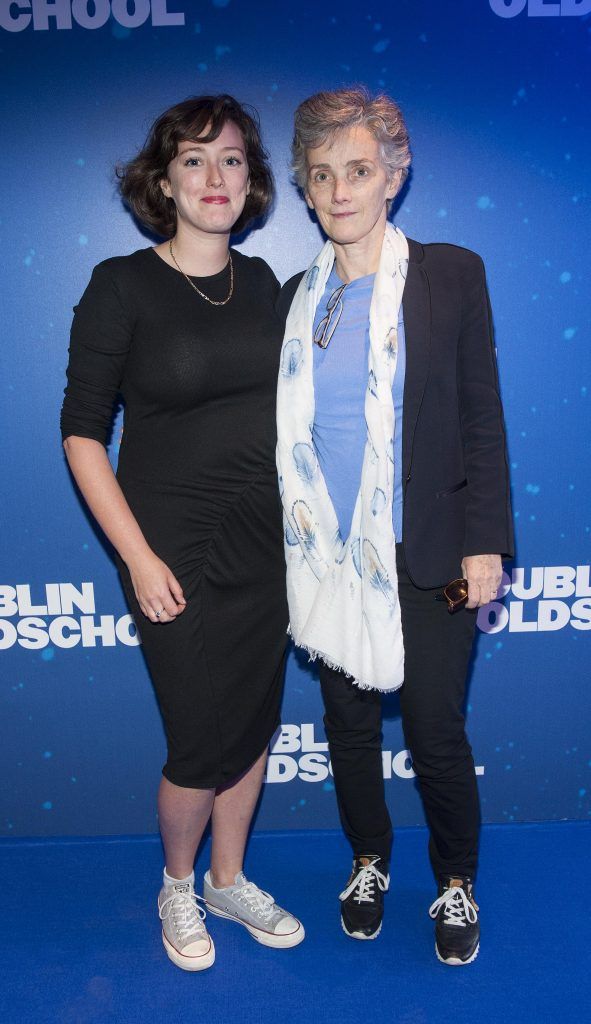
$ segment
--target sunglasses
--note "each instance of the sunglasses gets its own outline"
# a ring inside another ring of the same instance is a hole
[[[313,336],[314,343],[323,349],[327,348],[339,322],[343,308],[343,302],[342,297],[348,283],[344,283],[335,290],[330,296],[326,306],[327,313],[319,322]]]
[[[468,581],[463,578],[459,578],[452,581],[445,586],[441,594],[436,595],[435,600],[447,602],[448,611],[451,615],[464,605],[468,598]]]

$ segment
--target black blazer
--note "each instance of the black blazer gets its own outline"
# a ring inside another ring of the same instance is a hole
[[[499,553],[504,557],[514,556],[508,466],[489,299],[482,260],[475,252],[452,245],[438,243],[423,245],[408,238],[410,260],[403,298],[406,350],[406,368],[403,401],[402,448],[404,498],[403,507],[403,549],[409,576],[419,588],[437,588],[460,576],[463,555]],[[279,301],[279,312],[285,319],[302,274],[298,274],[284,285]]]

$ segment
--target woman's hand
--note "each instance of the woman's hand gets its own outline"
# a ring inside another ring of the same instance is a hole
[[[471,608],[481,607],[495,599],[502,579],[502,563],[500,554],[484,554],[480,555],[466,556],[462,562],[462,570],[464,577],[468,582],[468,599],[466,607]]]
[[[143,614],[155,623],[172,621],[187,607],[181,586],[166,564],[156,556],[148,545],[138,524],[115,477],[104,446],[96,440],[71,435],[63,443],[70,468],[76,481],[97,521],[128,567],[136,596]]]
[[[187,606],[180,583],[164,562],[150,551],[129,562],[128,566],[134,591],[142,612],[147,617],[154,623],[165,623],[173,621]]]

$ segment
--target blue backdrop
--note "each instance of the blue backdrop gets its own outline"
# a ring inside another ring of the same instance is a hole
[[[8,835],[140,833],[156,831],[154,794],[165,752],[161,725],[147,674],[111,560],[71,483],[60,447],[58,425],[72,307],[81,295],[95,262],[149,245],[118,200],[111,168],[135,152],[155,114],[191,93],[228,91],[258,107],[278,184],[278,204],[270,223],[241,244],[246,253],[263,255],[282,281],[308,263],[321,241],[288,176],[292,112],[299,101],[316,90],[357,82],[392,93],[407,115],[414,155],[412,179],[396,218],[404,232],[422,241],[451,241],[479,250],[488,268],[509,440],[517,534],[516,565],[507,567],[503,596],[480,614],[467,713],[487,821],[580,818],[590,815],[588,643],[591,624],[589,450],[589,283],[589,55],[591,0],[422,0],[377,0],[367,15],[357,5],[228,0],[53,0],[0,0],[0,44],[5,83],[0,106],[6,141],[0,153],[3,211],[0,229],[4,257],[1,368],[3,448],[0,586],[0,690],[3,714],[0,829]],[[337,821],[314,667],[292,654],[288,668],[283,731],[274,748],[257,826],[264,828],[333,827]],[[401,825],[422,822],[421,806],[406,756],[395,696],[386,701],[384,768],[394,818]]]

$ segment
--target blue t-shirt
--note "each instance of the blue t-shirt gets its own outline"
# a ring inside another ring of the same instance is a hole
[[[343,309],[338,325],[326,350],[313,344],[315,407],[313,438],[316,452],[338,520],[342,539],[348,537],[360,483],[367,433],[365,414],[365,399],[368,381],[369,331],[369,315],[375,276],[371,274],[350,282],[342,295]],[[393,527],[396,541],[402,540],[402,413],[405,367],[405,341],[402,305],[398,323],[398,358],[393,384],[393,397],[395,417]],[[334,266],[316,311],[314,329],[326,313],[326,304],[333,293],[342,283]]]

